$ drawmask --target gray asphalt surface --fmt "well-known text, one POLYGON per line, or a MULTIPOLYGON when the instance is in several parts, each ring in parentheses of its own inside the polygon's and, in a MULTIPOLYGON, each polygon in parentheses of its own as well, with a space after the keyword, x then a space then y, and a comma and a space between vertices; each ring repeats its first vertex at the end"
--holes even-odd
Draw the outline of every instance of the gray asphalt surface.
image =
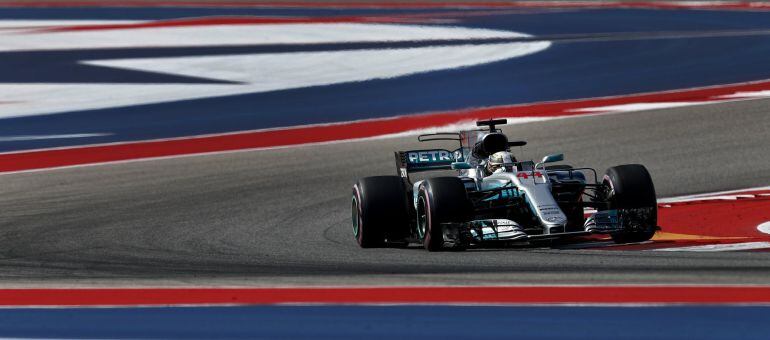
MULTIPOLYGON (((349 219, 350 189, 357 177, 394 173, 392 150, 419 147, 414 136, 282 149, 240 152, 2 175, 0 183, 0 285, 275 285, 440 284, 648 283, 770 283, 770 253, 670 253, 588 250, 564 250, 543 248, 475 250, 459 253, 429 253, 416 246, 410 249, 359 249, 353 239, 349 219)), ((752 100, 713 105, 564 119, 515 125, 504 129, 511 138, 530 141, 522 156, 534 158, 547 153, 564 152, 570 164, 595 167, 602 172, 609 166, 626 163, 647 164, 656 184, 659 197, 770 185, 770 100, 752 100)))

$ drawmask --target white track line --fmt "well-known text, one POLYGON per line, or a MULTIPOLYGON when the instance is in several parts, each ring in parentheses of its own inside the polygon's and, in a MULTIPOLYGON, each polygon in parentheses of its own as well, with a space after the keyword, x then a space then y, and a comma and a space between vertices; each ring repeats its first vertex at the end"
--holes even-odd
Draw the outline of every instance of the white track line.
MULTIPOLYGON (((633 103, 616 105, 606 106, 591 107, 568 110, 570 112, 609 112, 616 113, 631 112, 649 110, 654 110, 674 108, 699 105, 711 104, 713 101, 697 101, 693 102, 663 102, 641 103, 633 103)), ((735 99, 733 98, 724 98, 727 99, 735 99)), ((742 97, 734 97, 737 98, 744 98, 742 97)))
MULTIPOLYGON (((770 190, 770 186, 764 186, 762 187, 748 188, 717 192, 674 197, 659 199, 657 203, 672 203, 679 202, 696 201, 710 199, 736 199, 743 196, 739 193, 759 191, 770 190)), ((758 194, 761 196, 766 196, 763 194, 758 194)), ((754 197, 758 195, 750 195, 754 197)))
POLYGON ((667 248, 653 249, 650 251, 680 251, 703 252, 735 251, 762 249, 770 249, 770 242, 749 242, 745 243, 721 244, 702 245, 698 246, 679 247, 667 248))
POLYGON ((759 224, 757 227, 757 230, 761 232, 766 234, 770 234, 770 221, 759 224))
POLYGON ((35 140, 60 139, 85 138, 106 136, 113 135, 110 133, 86 133, 82 134, 71 134, 49 135, 28 135, 6 136, 0 136, 0 142, 24 141, 35 140))

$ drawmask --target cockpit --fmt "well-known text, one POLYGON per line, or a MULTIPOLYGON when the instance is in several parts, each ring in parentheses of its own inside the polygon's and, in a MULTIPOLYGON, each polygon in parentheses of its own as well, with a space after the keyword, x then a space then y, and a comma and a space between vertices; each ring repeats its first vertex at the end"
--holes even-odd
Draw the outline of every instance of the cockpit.
POLYGON ((460 132, 461 142, 463 146, 462 151, 464 161, 472 165, 474 169, 460 174, 471 177, 482 178, 497 172, 507 172, 530 171, 534 168, 534 163, 530 161, 523 162, 519 162, 509 148, 516 146, 522 146, 527 144, 523 141, 518 141, 510 142, 506 136, 500 130, 495 128, 495 124, 504 124, 506 120, 491 120, 487 121, 478 122, 478 126, 487 126, 489 129, 477 130, 473 130, 460 132), (496 157, 499 153, 501 157, 496 157))

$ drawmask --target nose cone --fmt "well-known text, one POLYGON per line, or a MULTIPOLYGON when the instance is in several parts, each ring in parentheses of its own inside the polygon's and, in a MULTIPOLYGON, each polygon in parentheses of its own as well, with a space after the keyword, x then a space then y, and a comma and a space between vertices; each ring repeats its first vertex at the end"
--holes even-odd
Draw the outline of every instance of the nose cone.
POLYGON ((539 171, 532 172, 522 172, 510 175, 516 186, 525 193, 525 197, 534 213, 544 227, 544 233, 548 234, 564 232, 567 221, 567 217, 562 211, 553 197, 550 184, 542 174, 538 177, 539 171))

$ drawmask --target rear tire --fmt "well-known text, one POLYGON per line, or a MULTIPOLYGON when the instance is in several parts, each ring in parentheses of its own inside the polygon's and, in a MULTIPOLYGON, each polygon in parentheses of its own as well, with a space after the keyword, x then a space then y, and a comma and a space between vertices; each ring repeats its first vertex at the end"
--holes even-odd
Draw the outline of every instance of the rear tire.
MULTIPOLYGON (((417 233, 425 248, 429 251, 445 250, 442 223, 453 222, 467 222, 472 213, 472 206, 466 192, 465 186, 459 178, 453 177, 438 177, 425 180, 419 187, 417 210, 417 233)), ((463 247, 455 247, 457 251, 463 247)))
POLYGON ((655 189, 650 174, 643 165, 634 164, 612 167, 607 170, 603 182, 607 190, 607 199, 610 203, 610 209, 617 209, 620 215, 624 231, 612 234, 612 239, 617 243, 630 243, 647 241, 653 237, 657 229, 657 203, 655 189))
POLYGON ((374 176, 360 179, 353 187, 352 200, 352 220, 354 237, 361 248, 384 247, 389 241, 401 241, 409 235, 409 214, 406 191, 401 177, 395 176, 374 176))

